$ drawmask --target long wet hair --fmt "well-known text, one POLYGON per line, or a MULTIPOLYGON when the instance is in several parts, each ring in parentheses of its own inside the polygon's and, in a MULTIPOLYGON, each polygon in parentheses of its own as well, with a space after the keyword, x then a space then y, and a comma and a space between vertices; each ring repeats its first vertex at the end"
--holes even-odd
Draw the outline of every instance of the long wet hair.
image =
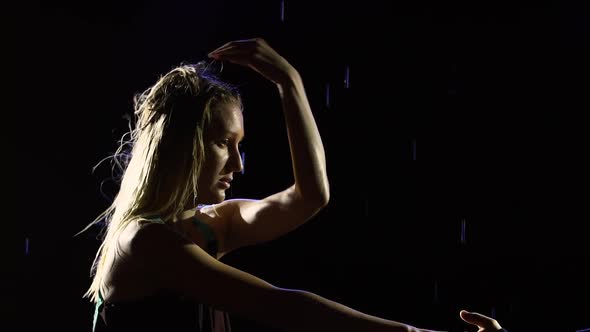
POLYGON ((161 76, 154 85, 134 97, 134 119, 130 120, 129 130, 120 141, 117 151, 110 157, 118 167, 121 173, 119 190, 111 205, 86 227, 83 231, 104 220, 104 235, 91 269, 93 280, 89 289, 84 295, 94 302, 98 301, 100 289, 106 272, 105 259, 109 254, 119 254, 118 239, 121 232, 132 222, 139 222, 151 216, 158 215, 165 221, 183 212, 188 204, 195 204, 198 196, 197 181, 206 156, 204 140, 214 112, 224 105, 235 105, 242 108, 241 98, 235 87, 220 81, 206 63, 202 62, 197 64, 182 65, 161 76))

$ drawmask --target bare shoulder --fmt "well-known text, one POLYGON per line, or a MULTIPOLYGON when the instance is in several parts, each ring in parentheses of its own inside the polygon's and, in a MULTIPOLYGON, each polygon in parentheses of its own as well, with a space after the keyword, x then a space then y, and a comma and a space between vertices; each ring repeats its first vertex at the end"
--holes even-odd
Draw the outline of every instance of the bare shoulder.
POLYGON ((132 256, 138 258, 147 256, 153 258, 167 254, 167 251, 174 249, 172 248, 190 244, 189 240, 173 230, 168 225, 150 222, 139 222, 130 224, 121 234, 119 241, 122 248, 126 248, 128 253, 132 256))
POLYGON ((176 236, 165 225, 152 223, 141 224, 133 222, 125 227, 118 236, 116 246, 107 255, 105 263, 108 268, 105 276, 103 294, 105 299, 112 302, 130 300, 141 298, 148 294, 152 294, 163 286, 159 274, 153 272, 158 271, 158 266, 166 255, 167 247, 176 243, 182 245, 183 241, 182 237, 176 236))
POLYGON ((121 236, 121 241, 134 265, 153 278, 152 283, 159 288, 176 288, 187 281, 180 281, 178 277, 189 270, 193 270, 196 274, 201 274, 219 262, 210 256, 197 244, 168 225, 150 222, 146 222, 129 226, 121 236))

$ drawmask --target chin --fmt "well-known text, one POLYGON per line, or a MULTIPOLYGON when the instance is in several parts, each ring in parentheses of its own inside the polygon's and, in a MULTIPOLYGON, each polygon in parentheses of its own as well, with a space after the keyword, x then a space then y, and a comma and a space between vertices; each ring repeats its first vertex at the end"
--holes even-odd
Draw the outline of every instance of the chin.
POLYGON ((226 197, 225 191, 223 190, 216 192, 212 195, 211 194, 210 201, 209 200, 208 204, 215 204, 220 203, 224 201, 226 197))
POLYGON ((219 196, 218 197, 217 201, 213 203, 220 203, 224 201, 226 197, 226 196, 225 192, 221 192, 219 196))
POLYGON ((215 204, 220 203, 224 201, 226 197, 226 189, 224 189, 214 186, 210 186, 207 191, 203 190, 199 196, 200 196, 200 201, 199 199, 200 204, 215 204))

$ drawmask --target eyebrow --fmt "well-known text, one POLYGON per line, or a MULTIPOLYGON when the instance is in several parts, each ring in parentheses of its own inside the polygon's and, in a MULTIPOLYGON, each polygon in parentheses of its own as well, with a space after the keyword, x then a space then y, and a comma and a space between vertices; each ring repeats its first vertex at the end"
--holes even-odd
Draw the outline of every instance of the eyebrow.
MULTIPOLYGON (((222 134, 224 135, 222 136, 229 135, 235 137, 239 137, 241 133, 239 132, 227 130, 224 129, 222 134)), ((244 140, 245 138, 245 134, 241 136, 240 142, 244 140)))

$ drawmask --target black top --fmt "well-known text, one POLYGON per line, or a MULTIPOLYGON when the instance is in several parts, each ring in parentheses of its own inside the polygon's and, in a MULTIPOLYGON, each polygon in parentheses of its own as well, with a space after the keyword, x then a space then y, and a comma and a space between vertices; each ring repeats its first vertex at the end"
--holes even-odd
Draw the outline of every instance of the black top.
POLYGON ((228 314, 214 309, 190 299, 186 298, 171 291, 162 291, 162 293, 139 300, 112 303, 108 302, 102 303, 94 328, 94 332, 115 331, 146 331, 195 332, 230 332, 231 330, 228 314))

